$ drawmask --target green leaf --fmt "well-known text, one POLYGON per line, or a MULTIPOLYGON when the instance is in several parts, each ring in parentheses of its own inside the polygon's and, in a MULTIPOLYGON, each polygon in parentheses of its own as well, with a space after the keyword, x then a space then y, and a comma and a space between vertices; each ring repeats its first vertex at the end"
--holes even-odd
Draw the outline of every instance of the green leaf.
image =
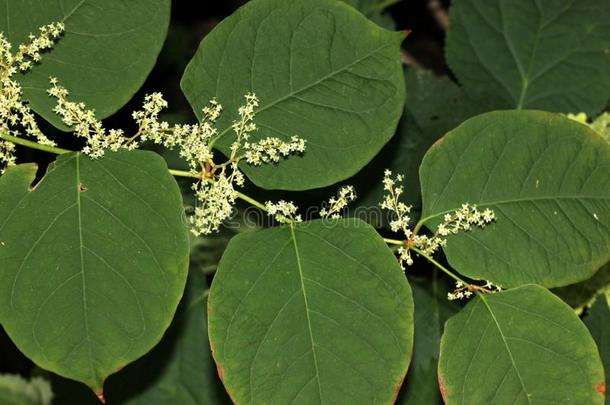
MULTIPOLYGON (((171 326, 158 345, 143 357, 109 378, 106 384, 106 399, 109 404, 136 405, 157 404, 161 405, 188 404, 229 404, 230 402, 217 375, 207 340, 207 326, 205 290, 207 286, 203 273, 191 272, 183 298, 171 326)), ((83 385, 56 376, 53 382, 58 404, 96 405, 100 403, 90 391, 82 389, 83 385)))
POLYGON ((374 229, 359 219, 344 219, 331 221, 320 220, 241 234, 232 239, 221 261, 211 289, 208 304, 210 340, 213 354, 227 390, 235 403, 346 403, 353 404, 392 403, 406 372, 411 355, 413 332, 413 305, 410 288, 395 258, 374 229))
POLYGON ((415 329, 413 359, 403 387, 396 403, 400 405, 426 405, 441 404, 441 399, 437 376, 437 370, 440 342, 445 322, 460 309, 456 302, 447 300, 448 287, 439 279, 438 270, 432 269, 432 277, 411 281, 415 310, 415 329))
POLYGON ((37 33, 39 27, 54 22, 65 22, 66 32, 50 51, 42 55, 42 61, 20 79, 26 98, 34 110, 56 126, 64 128, 59 117, 52 110, 55 101, 47 95, 46 90, 50 87, 49 76, 57 77, 60 83, 70 91, 72 99, 86 103, 89 108, 95 109, 97 118, 104 118, 112 114, 129 101, 142 84, 154 65, 166 36, 170 14, 170 0, 104 0, 103 6, 96 0, 39 1, 29 0, 0 0, 0 8, 5 16, 0 18, 0 32, 4 31, 14 48, 26 41, 29 33, 37 33))
POLYGON ((567 285, 587 279, 610 258, 610 145, 588 127, 560 115, 534 111, 502 111, 480 115, 465 122, 436 143, 425 156, 420 169, 424 210, 422 219, 430 229, 435 229, 444 213, 457 209, 464 203, 477 204, 481 209, 488 207, 494 210, 498 220, 483 230, 477 229, 449 237, 445 250, 449 263, 461 273, 473 278, 490 280, 505 287, 531 283, 552 287, 567 285))
POLYGON ((604 378, 604 372, 595 343, 585 327, 569 306, 540 286, 528 285, 500 293, 479 296, 471 301, 462 311, 447 322, 441 342, 439 365, 439 379, 446 404, 540 404, 544 403, 561 404, 604 404, 604 395, 597 391, 604 378))
POLYGON ((592 114, 604 108, 610 96, 610 53, 607 46, 610 41, 610 0, 575 1, 565 0, 544 1, 530 0, 507 2, 500 0, 477 1, 473 0, 455 1, 450 11, 450 27, 447 38, 447 60, 451 68, 465 88, 470 91, 490 93, 497 96, 496 108, 531 108, 563 112, 585 112, 592 114))
POLYGON ((254 91, 261 101, 255 120, 259 130, 252 138, 257 140, 271 136, 287 139, 295 134, 307 140, 307 149, 302 157, 293 156, 280 162, 280 169, 272 165, 254 167, 243 164, 242 169, 257 186, 272 189, 301 190, 330 185, 353 175, 374 157, 394 133, 401 114, 405 93, 399 50, 404 34, 391 32, 378 27, 352 8, 341 2, 326 0, 255 0, 248 3, 220 24, 205 37, 182 77, 181 87, 197 115, 213 96, 224 106, 224 112, 217 123, 221 134, 216 145, 226 154, 234 138, 230 121, 237 119, 237 108, 244 104, 244 94, 254 91))
POLYGON ((38 377, 32 378, 29 382, 18 375, 4 374, 0 374, 0 403, 4 405, 50 405, 53 395, 50 384, 45 379, 38 377))
MULTIPOLYGON (((589 311, 589 314, 583 319, 597 345, 606 373, 605 383, 598 385, 598 392, 605 392, 607 387, 610 382, 610 331, 608 328, 610 324, 610 306, 606 294, 602 294, 597 297, 596 301, 589 311)), ((606 398, 606 404, 610 403, 610 398, 606 398)))
POLYGON ((554 289, 552 292, 561 298, 572 307, 580 310, 591 301, 596 294, 602 290, 610 286, 610 263, 603 266, 590 278, 582 282, 554 289))
POLYGON ((102 159, 92 160, 80 154, 61 155, 51 167, 46 175, 33 189, 29 187, 36 173, 36 165, 20 165, 9 169, 0 179, 0 279, 5 280, 0 286, 0 322, 20 350, 41 367, 86 384, 100 394, 105 377, 147 352, 158 342, 171 321, 184 287, 188 263, 188 242, 179 190, 162 159, 155 153, 137 151, 109 153, 102 159))
POLYGON ((378 207, 385 193, 382 182, 384 169, 388 168, 395 173, 405 174, 405 202, 419 210, 421 206, 420 183, 417 175, 418 169, 425 154, 435 141, 465 120, 486 110, 486 105, 480 100, 476 100, 466 96, 459 87, 448 79, 437 79, 431 72, 412 68, 405 72, 406 85, 409 90, 405 111, 396 134, 368 166, 357 175, 348 182, 354 184, 359 195, 355 205, 366 207, 378 207))
POLYGON ((227 404, 231 403, 218 378, 208 342, 206 307, 207 299, 204 292, 207 288, 207 283, 203 274, 193 273, 189 276, 189 284, 179 311, 171 327, 160 344, 143 358, 129 366, 109 379, 108 397, 110 401, 123 404, 138 405, 157 404, 161 405, 188 404, 227 404))

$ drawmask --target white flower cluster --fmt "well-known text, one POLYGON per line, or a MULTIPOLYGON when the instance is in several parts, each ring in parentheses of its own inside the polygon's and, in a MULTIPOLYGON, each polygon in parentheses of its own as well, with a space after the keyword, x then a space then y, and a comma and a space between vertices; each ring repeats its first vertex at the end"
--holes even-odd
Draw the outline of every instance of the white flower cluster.
POLYGON ((233 122, 232 127, 236 135, 236 139, 231 146, 231 158, 245 159, 247 163, 256 166, 269 163, 278 163, 282 157, 286 157, 291 154, 303 153, 305 149, 305 140, 293 135, 288 142, 275 137, 268 137, 252 143, 248 142, 251 134, 257 130, 257 127, 253 121, 255 110, 259 105, 259 101, 255 94, 249 93, 245 95, 246 104, 238 109, 239 120, 233 122))
POLYGON ((455 282, 455 288, 453 292, 449 292, 447 295, 448 300, 468 299, 475 293, 472 291, 479 291, 485 293, 491 293, 503 291, 501 287, 493 284, 491 282, 487 281, 485 285, 481 286, 473 285, 467 285, 460 281, 455 282))
MULTIPOLYGON (((95 117, 95 111, 87 109, 84 103, 80 102, 72 102, 67 99, 68 93, 67 89, 58 84, 58 80, 51 76, 50 81, 52 87, 47 90, 48 94, 56 99, 56 104, 53 111, 60 116, 64 124, 74 129, 74 135, 86 139, 86 145, 81 151, 93 159, 102 157, 107 149, 114 151, 118 150, 126 145, 128 140, 121 129, 114 129, 106 130, 103 126, 102 122, 95 117)), ((135 149, 136 145, 131 145, 128 149, 135 149)))
POLYGON ((462 204, 461 208, 450 213, 444 215, 444 222, 438 225, 437 229, 437 233, 442 236, 447 236, 450 234, 456 234, 461 231, 469 231, 473 226, 484 227, 496 219, 495 214, 491 209, 487 208, 481 212, 478 210, 476 205, 472 205, 465 203, 467 204, 462 204))
MULTIPOLYGON (((12 136, 20 136, 24 134, 35 138, 38 143, 55 147, 55 143, 50 140, 40 131, 33 114, 27 103, 22 100, 22 90, 20 84, 12 77, 19 71, 24 72, 30 69, 33 64, 41 61, 41 52, 52 47, 54 43, 63 33, 65 28, 62 22, 41 27, 37 36, 30 34, 28 43, 19 45, 17 53, 12 54, 12 46, 2 32, 0 35, 0 132, 12 136)), ((7 141, 0 141, 0 168, 16 164, 14 154, 15 146, 7 141)))
POLYGON ((327 205, 321 209, 320 214, 321 218, 339 218, 341 217, 340 213, 343 208, 356 199, 356 193, 354 187, 350 185, 342 187, 339 189, 336 197, 331 197, 327 205))
POLYGON ((268 200, 265 204, 268 214, 274 217, 278 222, 285 223, 298 222, 302 222, 302 216, 296 214, 298 208, 293 202, 281 200, 276 203, 269 201, 268 200))
MULTIPOLYGON (((238 109, 239 118, 232 123, 235 139, 230 148, 231 152, 229 159, 221 164, 215 163, 211 144, 220 136, 215 124, 222 111, 222 107, 214 98, 202 111, 200 122, 195 124, 179 124, 171 126, 167 122, 158 120, 160 113, 168 105, 160 93, 153 93, 146 96, 141 110, 133 112, 132 116, 139 128, 134 136, 126 138, 122 130, 105 130, 101 122, 96 119, 93 111, 87 110, 82 103, 74 103, 67 100, 67 91, 57 84, 56 80, 52 78, 49 94, 56 97, 58 101, 55 112, 61 116, 64 123, 74 128, 77 135, 86 139, 87 143, 82 152, 93 158, 101 157, 106 149, 117 150, 121 148, 135 149, 142 143, 148 141, 171 149, 178 148, 180 156, 185 159, 190 169, 191 175, 200 179, 192 185, 198 203, 193 214, 189 219, 192 233, 199 235, 209 234, 218 231, 222 223, 230 216, 238 194, 234 187, 243 186, 244 177, 237 164, 244 158, 248 163, 257 164, 279 161, 279 156, 286 156, 291 153, 304 151, 304 141, 295 137, 289 142, 283 142, 273 138, 267 138, 253 144, 247 142, 251 133, 257 129, 253 121, 258 103, 257 97, 252 92, 245 95, 246 104, 238 109)), ((284 205, 280 206, 278 215, 288 208, 284 205)), ((289 209, 283 217, 292 218, 289 209)))
POLYGON ((482 213, 477 209, 476 205, 464 204, 457 210, 444 216, 444 222, 439 225, 435 234, 430 236, 415 234, 409 226, 410 219, 409 214, 412 207, 398 200, 403 191, 403 187, 398 184, 404 180, 404 176, 399 174, 393 179, 391 170, 385 170, 383 182, 386 193, 380 207, 393 213, 393 218, 390 222, 390 227, 393 232, 402 232, 406 239, 405 245, 398 248, 399 259, 403 268, 405 262, 409 267, 414 263, 410 252, 410 248, 415 248, 428 255, 432 255, 440 248, 446 246, 447 240, 443 237, 463 231, 468 231, 474 226, 483 227, 496 219, 493 210, 485 209, 482 213))
POLYGON ((266 163, 278 163, 281 157, 285 157, 291 154, 304 152, 305 148, 305 140, 293 135, 289 143, 275 137, 269 137, 254 143, 245 143, 243 147, 244 151, 244 157, 247 163, 257 166, 266 163))

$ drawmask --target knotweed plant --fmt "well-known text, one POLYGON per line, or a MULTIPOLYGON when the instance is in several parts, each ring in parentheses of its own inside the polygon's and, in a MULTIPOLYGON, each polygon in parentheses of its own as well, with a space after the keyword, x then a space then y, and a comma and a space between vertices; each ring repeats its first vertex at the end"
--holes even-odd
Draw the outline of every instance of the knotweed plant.
MULTIPOLYGON (((411 251, 421 254, 428 258, 433 256, 439 249, 447 245, 447 236, 470 230, 474 227, 483 228, 497 219, 492 209, 487 208, 482 211, 478 210, 477 206, 466 203, 462 204, 460 208, 444 215, 443 220, 437 227, 435 232, 431 235, 421 235, 410 226, 411 219, 409 215, 413 207, 399 200, 405 189, 401 184, 404 180, 404 175, 398 174, 393 177, 390 170, 386 169, 384 173, 383 185, 386 193, 380 206, 391 213, 392 219, 389 224, 392 231, 402 233, 406 240, 397 250, 399 260, 402 268, 406 270, 407 266, 412 266, 414 262, 411 251)), ((494 285, 487 281, 484 286, 479 286, 458 280, 456 284, 456 290, 448 295, 448 299, 470 298, 475 291, 488 292, 499 291, 500 287, 494 285)))
MULTIPOLYGON (((86 109, 83 103, 76 103, 67 100, 68 91, 57 84, 57 80, 52 77, 49 94, 57 99, 55 111, 62 119, 65 124, 74 128, 76 135, 85 139, 87 143, 82 152, 94 159, 103 156, 105 150, 117 151, 122 148, 130 150, 138 148, 141 144, 148 141, 172 149, 179 148, 179 155, 187 162, 191 173, 200 179, 191 186, 198 202, 194 214, 189 218, 192 233, 196 235, 206 235, 218 231, 223 222, 230 216, 237 198, 236 188, 244 185, 244 177, 238 166, 242 160, 251 165, 277 163, 287 155, 305 152, 305 140, 293 135, 288 142, 272 136, 256 142, 249 142, 252 133, 258 130, 254 122, 255 110, 259 105, 259 101, 254 93, 249 93, 244 96, 245 104, 238 109, 239 119, 232 123, 234 140, 230 147, 230 154, 227 160, 217 164, 211 144, 220 133, 214 125, 222 112, 222 105, 215 99, 210 100, 209 105, 202 109, 200 122, 196 124, 181 124, 171 125, 167 122, 158 120, 160 112, 168 106, 161 93, 154 93, 146 96, 141 110, 133 112, 132 116, 138 126, 137 132, 131 137, 126 137, 123 130, 106 130, 101 122, 95 118, 94 111, 86 109)), ((285 204, 279 204, 278 215, 291 216, 285 204)))
MULTIPOLYGON (((169 97, 148 91, 126 127, 102 121, 138 91, 161 51, 170 19, 170 2, 147 0, 72 4, 5 0, 0 37, 0 271, 0 324, 3 331, 32 362, 25 369, 48 369, 64 391, 63 377, 86 384, 100 401, 166 402, 185 395, 167 386, 196 387, 200 381, 223 383, 235 404, 284 403, 393 403, 399 395, 407 402, 425 396, 428 403, 575 403, 603 405, 605 386, 603 365, 592 336, 572 308, 561 302, 562 288, 585 281, 577 293, 589 295, 580 308, 592 304, 588 290, 607 291, 607 271, 594 272, 610 260, 610 160, 607 64, 609 33, 604 31, 604 1, 587 2, 587 11, 567 0, 560 8, 541 2, 453 2, 447 39, 447 66, 456 74, 446 78, 403 65, 405 35, 377 25, 392 26, 380 12, 397 1, 253 0, 208 32, 182 75, 179 88, 198 120, 170 123, 165 117, 169 97), (358 214, 372 210, 360 201, 353 214, 346 208, 356 200, 356 188, 345 185, 315 207, 301 206, 318 190, 347 182, 364 185, 365 201, 378 200, 389 221, 363 221, 358 214), (417 166, 421 187, 421 218, 406 201, 402 169, 417 166), (35 164, 16 164, 15 146, 58 155, 45 172, 35 164), (559 9, 562 18, 547 18, 539 28, 515 30, 495 17, 506 13, 519 21, 534 21, 531 16, 554 16, 559 9), (246 217, 230 223, 239 200, 270 216, 253 228, 246 217), (438 364, 438 376, 411 366, 408 391, 398 394, 414 353, 422 365, 438 364), (182 170, 168 168, 167 149, 184 162, 182 170), (537 41, 551 33, 560 39, 567 32, 579 41, 537 41), (30 24, 54 16, 64 20, 38 28, 30 24), (162 359, 147 355, 156 345, 167 348, 162 359), (42 119, 73 134, 70 139, 42 123, 42 119), (260 201, 246 194, 251 185, 263 196, 260 201), (563 116, 570 110, 600 115, 592 119, 584 114, 563 116), (185 192, 196 201, 185 212, 185 192), (526 63, 492 63, 509 58, 526 63), (134 371, 144 383, 132 385, 134 371), (77 144, 70 151, 55 144, 77 144)), ((600 337, 608 315, 607 301, 599 299, 580 315, 600 337)), ((186 392, 197 403, 222 403, 219 389, 186 392)), ((92 398, 61 392, 77 403, 89 403, 92 398)))

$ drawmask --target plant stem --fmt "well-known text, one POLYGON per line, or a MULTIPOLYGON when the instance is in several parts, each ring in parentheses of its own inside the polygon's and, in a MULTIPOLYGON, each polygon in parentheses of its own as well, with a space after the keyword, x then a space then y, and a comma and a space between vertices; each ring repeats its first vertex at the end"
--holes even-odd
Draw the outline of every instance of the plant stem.
POLYGON ((169 173, 174 176, 177 177, 182 177, 193 178, 197 179, 200 177, 188 171, 172 169, 168 169, 169 173))
MULTIPOLYGON (((55 154, 63 154, 77 151, 74 151, 51 146, 43 145, 36 142, 21 138, 16 137, 5 133, 0 133, 0 138, 1 138, 12 143, 27 147, 33 149, 55 154)), ((266 212, 268 211, 265 205, 243 193, 237 191, 237 197, 266 212)), ((182 177, 198 179, 200 177, 188 171, 173 169, 168 169, 170 174, 176 177, 182 177)))
POLYGON ((265 212, 269 212, 268 211, 265 205, 250 197, 238 191, 236 191, 237 197, 244 201, 245 201, 258 208, 265 212))
POLYGON ((386 244, 395 245, 404 245, 405 243, 405 241, 398 240, 394 239, 383 238, 383 239, 386 244))
POLYGON ((0 133, 0 138, 12 143, 27 147, 33 149, 55 154, 63 154, 73 152, 73 151, 52 146, 39 144, 39 143, 25 139, 20 138, 4 133, 0 133))
POLYGON ((468 288, 471 289, 472 287, 471 285, 452 272, 441 264, 428 254, 417 248, 410 246, 409 248, 418 254, 423 257, 442 271, 458 282, 460 282, 468 288))

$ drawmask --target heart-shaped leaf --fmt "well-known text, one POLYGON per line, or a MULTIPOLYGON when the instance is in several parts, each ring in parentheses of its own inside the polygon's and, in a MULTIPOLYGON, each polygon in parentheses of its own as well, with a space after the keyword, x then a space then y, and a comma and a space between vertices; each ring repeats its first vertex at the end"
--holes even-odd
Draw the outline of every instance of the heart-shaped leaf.
POLYGON ((587 279, 610 258, 610 145, 588 127, 557 114, 533 111, 502 111, 480 115, 465 122, 436 143, 427 153, 420 168, 423 200, 423 221, 433 230, 445 214, 467 203, 493 209, 498 220, 483 230, 477 229, 449 237, 445 252, 451 265, 460 272, 470 277, 490 280, 505 287, 533 283, 551 287, 567 285, 587 279))
POLYGON ((34 189, 29 188, 36 173, 35 165, 21 165, 8 169, 0 179, 0 280, 0 322, 20 350, 40 366, 63 376, 83 382, 99 393, 106 377, 147 352, 157 343, 170 323, 183 290, 188 266, 188 241, 179 189, 159 156, 148 151, 108 153, 103 159, 92 160, 80 154, 61 155, 34 189))
POLYGON ((597 113, 606 106, 610 93, 610 53, 607 46, 610 41, 610 0, 571 1, 567 0, 551 1, 528 0, 508 2, 501 0, 460 0, 453 3, 450 12, 450 27, 447 37, 447 62, 467 90, 492 94, 497 97, 496 108, 534 108, 552 111, 597 113))
POLYGON ((249 2, 221 23, 205 37, 182 77, 181 86, 196 114, 214 97, 223 105, 225 111, 217 123, 221 133, 216 145, 226 154, 234 138, 230 121, 237 119, 237 108, 244 104, 244 94, 254 92, 262 102, 255 119, 259 131, 252 136, 254 140, 274 136, 285 139, 297 135, 307 140, 306 151, 302 158, 294 156, 281 162, 281 171, 272 165, 256 167, 246 165, 242 167, 247 176, 259 186, 273 189, 302 190, 330 185, 353 175, 374 157, 394 133, 402 111, 405 93, 399 50, 404 34, 383 30, 345 3, 328 0, 255 0, 249 2))
POLYGON ((479 296, 471 301, 462 311, 447 322, 441 342, 439 365, 439 379, 446 404, 540 404, 544 403, 563 404, 604 404, 604 395, 599 390, 604 381, 604 372, 595 343, 584 325, 569 306, 540 286, 529 285, 499 293, 479 296))
POLYGON ((236 403, 310 403, 389 404, 393 402, 410 361, 413 333, 413 305, 410 288, 395 258, 374 229, 359 219, 321 220, 240 234, 232 239, 221 261, 211 289, 208 303, 210 340, 214 357, 227 390, 236 403))
POLYGON ((5 16, 0 19, 0 32, 4 32, 14 47, 26 41, 29 33, 36 34, 41 26, 55 22, 63 22, 67 30, 50 52, 44 54, 41 62, 20 79, 24 93, 34 110, 56 126, 64 128, 60 118, 53 112, 54 100, 45 92, 50 87, 49 76, 57 77, 60 83, 69 90, 73 99, 84 102, 90 108, 95 109, 97 118, 104 118, 112 114, 129 101, 142 84, 154 65, 165 39, 170 15, 170 0, 106 0, 102 3, 96 0, 66 0, 60 1, 2 0, 0 6, 5 16))

